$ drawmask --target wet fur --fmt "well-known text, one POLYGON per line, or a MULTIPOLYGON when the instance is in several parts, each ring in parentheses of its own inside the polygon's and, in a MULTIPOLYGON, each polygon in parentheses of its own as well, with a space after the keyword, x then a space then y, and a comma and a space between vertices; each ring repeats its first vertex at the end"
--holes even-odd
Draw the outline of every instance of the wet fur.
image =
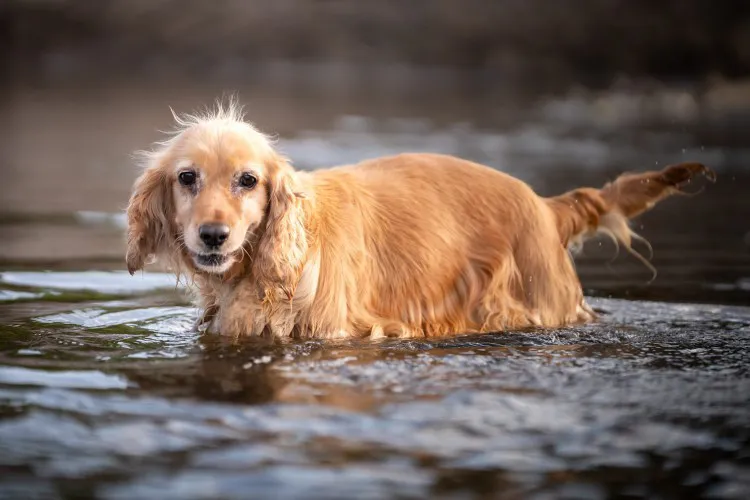
MULTIPOLYGON (((428 336, 568 325, 595 319, 586 303, 568 251, 598 232, 606 232, 629 249, 633 235, 627 221, 652 207, 699 173, 713 175, 699 163, 672 165, 659 172, 624 175, 601 189, 581 188, 550 199, 537 196, 527 184, 494 169, 450 156, 414 153, 367 160, 355 165, 298 173, 273 148, 268 138, 251 128, 246 136, 222 136, 222 128, 243 118, 234 104, 200 116, 177 118, 180 126, 171 139, 144 155, 146 168, 135 184, 128 210, 128 268, 131 273, 142 268, 151 255, 164 260, 193 286, 204 312, 202 321, 211 330, 230 335, 267 335, 324 338, 356 336, 428 336), (220 275, 198 271, 184 249, 182 229, 175 221, 173 164, 179 157, 178 150, 199 129, 210 153, 220 158, 225 147, 253 150, 253 161, 263 165, 263 187, 268 200, 261 225, 247 233, 241 259, 220 275)), ((232 197, 214 197, 208 209, 222 213, 231 211, 232 197)))

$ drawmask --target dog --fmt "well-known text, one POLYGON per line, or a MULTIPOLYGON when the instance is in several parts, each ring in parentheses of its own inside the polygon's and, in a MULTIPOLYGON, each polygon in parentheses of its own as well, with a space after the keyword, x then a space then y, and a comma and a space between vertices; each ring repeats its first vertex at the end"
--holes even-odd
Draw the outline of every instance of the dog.
POLYGON ((600 189, 582 187, 549 199, 536 194, 526 183, 492 168, 447 155, 411 153, 366 160, 361 163, 308 172, 295 170, 269 137, 245 121, 241 107, 234 100, 198 115, 174 116, 177 127, 170 137, 141 155, 145 168, 135 182, 127 210, 127 266, 131 275, 155 258, 167 264, 179 277, 188 277, 203 313, 198 323, 200 329, 235 336, 269 336, 281 338, 424 337, 571 325, 596 320, 596 315, 587 304, 569 252, 597 233, 606 233, 629 249, 634 235, 627 222, 674 193, 700 173, 715 181, 715 174, 701 163, 682 163, 657 171, 623 175, 600 189))

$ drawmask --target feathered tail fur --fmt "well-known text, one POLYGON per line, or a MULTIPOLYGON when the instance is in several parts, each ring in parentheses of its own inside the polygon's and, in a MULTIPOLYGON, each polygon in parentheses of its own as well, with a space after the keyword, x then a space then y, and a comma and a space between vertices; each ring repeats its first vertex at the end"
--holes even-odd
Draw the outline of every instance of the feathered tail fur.
POLYGON ((579 188, 546 200, 555 215, 562 245, 572 250, 580 247, 584 241, 598 233, 607 234, 646 264, 653 272, 654 270, 648 261, 632 249, 632 240, 637 239, 646 242, 629 227, 628 221, 650 209, 658 202, 674 194, 688 194, 680 189, 697 175, 702 174, 713 183, 716 178, 715 173, 703 164, 693 162, 670 165, 660 171, 625 174, 600 189, 590 188, 579 188))

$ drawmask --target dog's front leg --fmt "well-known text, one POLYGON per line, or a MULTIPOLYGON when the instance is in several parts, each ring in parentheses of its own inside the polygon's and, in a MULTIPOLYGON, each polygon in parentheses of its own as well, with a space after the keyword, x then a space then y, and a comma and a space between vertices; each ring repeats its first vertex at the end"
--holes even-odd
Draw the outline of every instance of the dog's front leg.
POLYGON ((261 336, 269 323, 269 319, 257 297, 245 289, 238 289, 228 297, 224 297, 224 302, 219 307, 210 325, 210 332, 232 337, 261 336))
POLYGON ((200 314, 194 325, 194 330, 201 332, 206 332, 215 333, 214 328, 219 310, 218 306, 214 305, 211 305, 204 308, 200 314))

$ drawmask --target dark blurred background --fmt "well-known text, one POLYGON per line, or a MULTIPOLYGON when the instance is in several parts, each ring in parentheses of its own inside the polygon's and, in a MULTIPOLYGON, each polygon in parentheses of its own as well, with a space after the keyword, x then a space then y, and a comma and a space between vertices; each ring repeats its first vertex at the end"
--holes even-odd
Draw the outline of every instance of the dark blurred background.
POLYGON ((747 221, 750 153, 750 2, 739 0, 581 0, 562 2, 547 0, 215 0, 5 0, 0 4, 1 84, 0 115, 0 226, 0 265, 4 268, 122 268, 122 215, 136 171, 129 154, 160 138, 157 130, 170 127, 170 109, 189 111, 227 93, 237 92, 252 119, 262 130, 280 135, 280 144, 300 168, 315 168, 401 151, 435 151, 459 155, 509 172, 525 180, 542 194, 553 194, 581 184, 599 185, 624 170, 653 168, 684 159, 704 161, 719 172, 719 181, 699 196, 668 201, 635 225, 653 243, 659 278, 647 287, 649 273, 633 259, 621 256, 608 268, 614 249, 609 243, 590 244, 578 267, 590 293, 693 300, 746 301, 750 287, 750 225, 747 221))
POLYGON ((713 73, 738 78, 750 72, 750 4, 742 0, 707 1, 695 0, 577 0, 569 3, 546 0, 387 0, 372 2, 337 0, 222 0, 211 2, 196 0, 5 0, 2 9, 2 33, 10 46, 4 66, 10 75, 20 78, 72 80, 120 77, 139 80, 171 76, 203 80, 221 75, 247 79, 248 65, 284 61, 295 63, 324 62, 357 67, 432 67, 459 70, 475 70, 498 79, 515 81, 539 89, 560 88, 576 83, 606 88, 619 75, 665 79, 704 78, 713 73))

